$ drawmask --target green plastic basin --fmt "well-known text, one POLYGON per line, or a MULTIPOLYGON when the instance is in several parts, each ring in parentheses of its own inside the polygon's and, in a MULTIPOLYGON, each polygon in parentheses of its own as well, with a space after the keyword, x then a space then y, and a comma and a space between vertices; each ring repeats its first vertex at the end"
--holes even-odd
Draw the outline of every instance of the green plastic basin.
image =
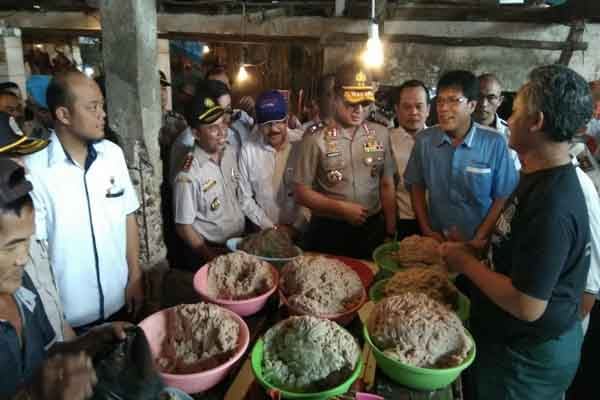
MULTIPOLYGON (((470 308, 471 304, 469 298, 459 291, 456 308, 456 313, 460 319, 464 322, 468 320, 470 316, 470 308)), ((387 283, 390 279, 383 279, 373 284, 369 290, 369 296, 370 300, 376 303, 384 299, 385 297, 384 290, 387 283)))
POLYGON ((377 365, 385 375, 394 381, 400 384, 414 389, 431 391, 443 388, 452 383, 460 374, 464 370, 471 365, 475 358, 476 352, 475 343, 473 340, 473 348, 469 353, 466 360, 461 364, 455 367, 442 369, 435 369, 414 367, 389 358, 382 353, 373 343, 371 340, 366 326, 363 326, 363 333, 366 341, 372 349, 377 365))
POLYGON ((255 344, 252 350, 251 357, 251 364, 254 375, 261 385, 266 389, 271 389, 278 390, 281 394, 283 398, 294 399, 308 399, 315 400, 328 399, 348 392, 353 383, 360 375, 364 367, 364 363, 361 356, 358 361, 358 365, 350 377, 338 386, 326 391, 311 393, 297 393, 284 390, 272 384, 266 380, 263 374, 263 370, 262 365, 264 349, 264 343, 263 339, 259 339, 255 344))

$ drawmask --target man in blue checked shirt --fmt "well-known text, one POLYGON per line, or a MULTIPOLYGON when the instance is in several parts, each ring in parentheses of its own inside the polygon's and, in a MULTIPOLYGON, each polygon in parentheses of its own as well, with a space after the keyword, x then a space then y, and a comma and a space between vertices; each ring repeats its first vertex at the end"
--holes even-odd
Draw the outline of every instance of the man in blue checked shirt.
POLYGON ((407 187, 410 191, 413 208, 422 233, 439 241, 485 239, 491 232, 506 200, 518 183, 518 174, 510 157, 506 141, 495 131, 474 122, 471 117, 477 103, 479 92, 479 84, 475 75, 466 71, 452 71, 443 75, 438 83, 436 102, 439 124, 422 132, 417 137, 404 177, 407 187))

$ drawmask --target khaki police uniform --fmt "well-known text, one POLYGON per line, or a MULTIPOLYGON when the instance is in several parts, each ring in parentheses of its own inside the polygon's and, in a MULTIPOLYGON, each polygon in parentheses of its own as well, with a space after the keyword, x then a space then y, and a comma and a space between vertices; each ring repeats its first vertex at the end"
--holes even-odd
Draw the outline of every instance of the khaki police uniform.
POLYGON ((380 185, 382 177, 393 177, 395 170, 395 164, 390 152, 390 141, 388 128, 371 122, 366 122, 361 126, 344 129, 334 124, 320 126, 315 129, 309 129, 302 142, 294 179, 295 183, 304 185, 331 198, 359 204, 368 209, 369 220, 360 227, 356 227, 331 215, 320 215, 314 211, 309 230, 307 246, 312 250, 359 257, 370 257, 369 249, 383 240, 383 220, 381 213, 380 185), (372 241, 368 241, 368 236, 373 236, 372 241), (356 237, 357 242, 353 243, 352 237, 356 237))
POLYGON ((208 242, 214 244, 223 245, 227 239, 242 235, 245 221, 238 198, 239 192, 239 174, 236 153, 229 145, 225 147, 220 165, 212 160, 209 156, 197 143, 188 155, 181 172, 176 176, 174 184, 174 211, 176 224, 192 225, 194 230, 208 242))

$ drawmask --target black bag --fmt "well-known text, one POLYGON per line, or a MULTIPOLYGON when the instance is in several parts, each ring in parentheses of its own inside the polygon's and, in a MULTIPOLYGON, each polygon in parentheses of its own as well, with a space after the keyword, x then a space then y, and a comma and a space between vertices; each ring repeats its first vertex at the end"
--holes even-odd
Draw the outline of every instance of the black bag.
POLYGON ((98 354, 94 357, 94 366, 98 380, 94 390, 93 400, 158 400, 164 387, 162 380, 155 368, 152 355, 146 338, 142 329, 138 327, 126 328, 127 339, 117 343, 111 348, 98 354))

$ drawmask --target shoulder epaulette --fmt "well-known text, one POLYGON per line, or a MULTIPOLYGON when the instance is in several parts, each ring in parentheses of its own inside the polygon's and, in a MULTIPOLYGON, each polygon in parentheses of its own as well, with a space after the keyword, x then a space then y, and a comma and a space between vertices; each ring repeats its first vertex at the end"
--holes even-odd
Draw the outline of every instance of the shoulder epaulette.
POLYGON ((307 132, 310 134, 314 134, 321 130, 326 125, 321 121, 312 125, 307 128, 307 132))

